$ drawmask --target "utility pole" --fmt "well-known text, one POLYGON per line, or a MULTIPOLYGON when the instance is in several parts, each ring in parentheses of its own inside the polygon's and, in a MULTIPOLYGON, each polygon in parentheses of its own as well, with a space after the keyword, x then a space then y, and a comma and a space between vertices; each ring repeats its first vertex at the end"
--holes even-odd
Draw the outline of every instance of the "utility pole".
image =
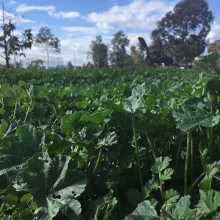
POLYGON ((73 35, 72 39, 73 37, 73 52, 74 58, 73 56, 74 60, 74 69, 76 69, 75 62, 75 46, 74 39, 75 37, 73 35))

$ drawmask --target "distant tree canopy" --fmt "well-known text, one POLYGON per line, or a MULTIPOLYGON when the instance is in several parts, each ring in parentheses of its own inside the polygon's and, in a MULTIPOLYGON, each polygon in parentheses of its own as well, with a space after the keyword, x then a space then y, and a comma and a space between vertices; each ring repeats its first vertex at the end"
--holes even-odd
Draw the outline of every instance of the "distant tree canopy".
POLYGON ((107 67, 108 65, 108 48, 102 41, 102 37, 100 36, 96 36, 96 40, 94 40, 91 42, 90 49, 91 49, 90 53, 92 57, 93 62, 96 68, 97 67, 101 68, 103 67, 107 67))
POLYGON ((32 60, 30 64, 29 63, 28 68, 38 67, 43 66, 44 61, 40 59, 35 59, 37 60, 32 60))
POLYGON ((138 37, 139 43, 141 48, 142 48, 146 51, 146 55, 147 55, 146 59, 145 59, 149 65, 154 66, 156 64, 162 65, 160 64, 164 63, 167 66, 169 66, 173 64, 173 59, 162 52, 161 48, 158 48, 158 49, 152 46, 148 47, 143 37, 138 37))
POLYGON ((47 58, 47 67, 49 67, 49 56, 51 52, 60 52, 60 40, 52 34, 51 29, 47 27, 41 27, 39 31, 35 38, 35 42, 34 42, 36 46, 42 47, 46 50, 47 58))
POLYGON ((75 68, 74 67, 71 62, 72 61, 68 61, 66 67, 67 70, 71 70, 75 68))
POLYGON ((211 53, 216 52, 220 52, 220 40, 215 40, 214 42, 209 44, 208 48, 208 52, 211 53))
POLYGON ((129 40, 126 35, 122 30, 121 30, 116 33, 115 33, 113 38, 111 42, 112 50, 109 56, 109 58, 112 64, 117 66, 121 66, 125 65, 126 60, 128 57, 127 53, 126 52, 126 48, 129 44, 129 40))
POLYGON ((0 36, 0 48, 4 49, 3 50, 3 54, 5 55, 0 55, 4 60, 5 58, 6 66, 8 69, 10 66, 10 56, 13 55, 25 56, 25 55, 22 51, 25 49, 31 48, 33 43, 31 29, 24 30, 24 32, 22 32, 20 37, 14 35, 14 31, 16 30, 15 22, 12 21, 12 18, 7 16, 7 12, 5 10, 4 5, 2 2, 2 6, 1 17, 0 19, 2 23, 1 27, 2 31, 2 32, 0 36))
POLYGON ((152 31, 151 36, 153 43, 151 47, 151 52, 158 56, 162 57, 167 55, 174 57, 179 61, 189 62, 202 53, 207 45, 206 37, 210 30, 213 20, 213 16, 211 11, 209 11, 207 2, 204 0, 182 0, 181 2, 177 3, 173 10, 167 13, 157 24, 157 29, 152 31))
POLYGON ((136 65, 144 63, 144 58, 142 50, 142 48, 138 46, 131 45, 130 50, 131 54, 130 55, 130 64, 136 65))

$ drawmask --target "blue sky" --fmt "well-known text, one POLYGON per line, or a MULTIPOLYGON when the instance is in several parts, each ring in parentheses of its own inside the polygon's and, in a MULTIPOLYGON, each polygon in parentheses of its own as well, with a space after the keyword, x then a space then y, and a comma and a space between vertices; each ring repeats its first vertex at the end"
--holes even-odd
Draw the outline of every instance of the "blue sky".
MULTIPOLYGON (((143 36, 149 45, 150 43, 150 33, 156 26, 156 22, 162 18, 167 12, 173 9, 178 0, 19 0, 9 1, 4 1, 8 14, 17 16, 17 30, 18 32, 31 27, 34 37, 42 26, 50 27, 52 32, 57 37, 61 39, 61 54, 57 55, 63 59, 63 65, 69 60, 74 64, 79 65, 87 63, 89 59, 87 55, 91 41, 95 39, 95 36, 100 35, 102 36, 104 42, 109 45, 114 33, 121 29, 123 29, 130 40, 130 43, 136 45, 138 36, 143 36)), ((220 0, 207 0, 210 9, 215 17, 212 29, 208 36, 209 41, 212 42, 217 39, 220 39, 220 0)), ((26 53, 44 55, 45 53, 39 48, 33 47, 34 48, 26 53)))

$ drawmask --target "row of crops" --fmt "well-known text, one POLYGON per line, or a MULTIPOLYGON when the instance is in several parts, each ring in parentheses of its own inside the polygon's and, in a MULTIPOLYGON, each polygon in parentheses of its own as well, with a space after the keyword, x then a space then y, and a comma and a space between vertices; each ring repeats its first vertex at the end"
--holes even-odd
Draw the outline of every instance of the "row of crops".
POLYGON ((167 220, 220 219, 220 100, 220 70, 213 61, 216 55, 208 58, 193 69, 182 70, 175 68, 151 68, 146 66, 102 69, 87 69, 70 71, 6 70, 0 70, 0 220, 18 219, 23 220, 70 220, 137 220, 162 219, 167 220))

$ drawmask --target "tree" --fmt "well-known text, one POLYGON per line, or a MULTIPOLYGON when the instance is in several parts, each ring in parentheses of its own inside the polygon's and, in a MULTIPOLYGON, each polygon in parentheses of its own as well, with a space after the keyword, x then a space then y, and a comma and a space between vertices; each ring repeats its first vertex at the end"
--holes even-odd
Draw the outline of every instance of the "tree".
POLYGON ((132 64, 136 65, 144 63, 144 58, 142 50, 142 48, 137 46, 131 45, 130 47, 130 51, 131 53, 129 58, 127 62, 130 64, 132 64))
POLYGON ((166 56, 168 55, 163 54, 162 50, 159 49, 161 48, 154 48, 154 46, 148 47, 145 40, 141 37, 138 37, 139 43, 141 48, 146 51, 146 60, 149 65, 154 66, 155 66, 155 64, 161 65, 162 64, 169 66, 173 64, 173 60, 172 57, 166 56))
POLYGON ((211 53, 216 52, 220 52, 220 40, 215 40, 214 42, 209 44, 208 48, 208 52, 211 53))
POLYGON ((100 36, 96 36, 96 40, 92 41, 90 47, 91 50, 90 53, 92 57, 93 62, 96 68, 97 67, 101 68, 103 67, 107 67, 108 65, 107 58, 108 60, 108 48, 102 41, 102 37, 100 36))
POLYGON ((67 70, 71 70, 75 68, 74 67, 70 61, 68 61, 66 67, 67 70))
POLYGON ((35 42, 36 46, 42 47, 46 50, 47 58, 47 68, 49 68, 49 56, 51 52, 60 52, 60 40, 51 33, 51 29, 47 27, 41 27, 39 31, 35 38, 35 42))
POLYGON ((10 66, 10 56, 13 55, 25 56, 25 55, 22 51, 25 49, 31 49, 32 43, 33 43, 31 29, 23 30, 25 31, 21 33, 20 37, 18 36, 14 36, 14 32, 16 28, 15 24, 12 22, 12 18, 8 16, 7 15, 6 11, 5 10, 3 2, 2 5, 2 19, 1 17, 2 24, 1 29, 2 27, 2 35, 0 35, 0 46, 3 50, 4 55, 0 55, 4 60, 5 58, 6 66, 8 69, 10 66))
POLYGON ((123 66, 125 63, 128 56, 126 52, 126 48, 129 44, 129 40, 125 34, 122 30, 121 30, 115 34, 111 42, 112 47, 112 51, 111 52, 109 58, 112 64, 118 66, 123 66))
POLYGON ((213 16, 211 11, 209 11, 207 2, 204 0, 183 0, 174 7, 173 11, 168 12, 162 20, 157 23, 157 29, 152 31, 151 36, 153 42, 153 46, 156 51, 162 50, 161 56, 167 55, 175 57, 179 61, 189 62, 202 53, 207 45, 206 37, 210 30, 213 20, 213 16))
POLYGON ((31 62, 28 66, 28 68, 38 67, 38 68, 42 66, 43 66, 44 61, 40 59, 38 59, 31 61, 31 62))

